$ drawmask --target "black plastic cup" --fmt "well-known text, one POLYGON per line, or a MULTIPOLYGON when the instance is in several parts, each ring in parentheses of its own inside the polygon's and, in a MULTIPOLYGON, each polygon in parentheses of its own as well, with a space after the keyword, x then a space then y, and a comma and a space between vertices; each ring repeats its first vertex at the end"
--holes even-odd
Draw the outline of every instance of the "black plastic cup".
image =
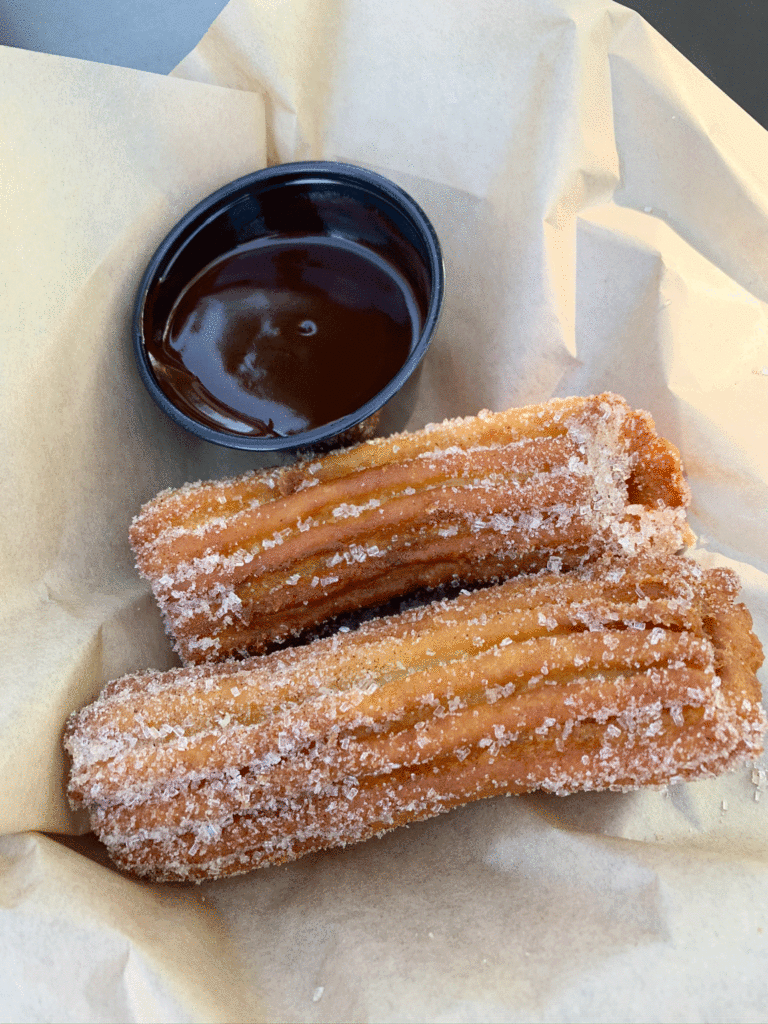
POLYGON ((433 227, 417 203, 397 185, 376 173, 347 164, 331 162, 299 162, 265 168, 226 185, 198 204, 178 222, 153 255, 140 283, 134 311, 133 338, 138 369, 145 386, 159 407, 176 423, 201 439, 231 448, 267 452, 282 452, 325 447, 366 436, 366 425, 377 422, 383 408, 414 388, 416 373, 436 329, 444 294, 444 271, 440 245, 433 227), (240 433, 204 423, 178 407, 158 383, 150 348, 164 336, 175 302, 188 284, 215 260, 243 245, 265 238, 287 238, 299 236, 332 236, 362 245, 395 268, 406 279, 421 311, 420 329, 401 368, 375 396, 347 415, 311 429, 276 437, 240 433))

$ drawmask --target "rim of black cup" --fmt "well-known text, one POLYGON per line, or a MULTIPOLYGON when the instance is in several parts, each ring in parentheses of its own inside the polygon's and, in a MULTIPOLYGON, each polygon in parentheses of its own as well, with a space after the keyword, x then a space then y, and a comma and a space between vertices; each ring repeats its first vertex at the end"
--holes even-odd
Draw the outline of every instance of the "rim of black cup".
POLYGON ((201 439, 229 448, 268 452, 293 451, 318 445, 350 430, 382 409, 401 389, 421 363, 437 326, 444 297, 445 275, 441 248, 436 232, 423 210, 410 195, 392 181, 377 173, 351 164, 328 161, 304 161, 270 166, 241 177, 223 186, 198 203, 181 218, 163 240, 150 260, 140 282, 134 307, 132 330, 135 359, 143 383, 156 404, 178 425, 201 439), (255 189, 261 191, 311 179, 343 185, 347 183, 383 196, 406 216, 424 244, 431 281, 431 290, 421 333, 402 367, 380 392, 353 412, 323 425, 304 431, 279 437, 268 437, 232 433, 203 424, 180 410, 161 389, 154 375, 146 348, 143 326, 145 303, 154 286, 162 280, 161 271, 195 234, 219 215, 240 195, 255 189))

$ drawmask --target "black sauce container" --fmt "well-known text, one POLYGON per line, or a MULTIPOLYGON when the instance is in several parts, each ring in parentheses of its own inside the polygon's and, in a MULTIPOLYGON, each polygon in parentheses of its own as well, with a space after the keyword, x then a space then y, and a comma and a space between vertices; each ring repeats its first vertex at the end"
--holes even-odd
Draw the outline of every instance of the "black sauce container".
POLYGON ((300 162, 264 168, 223 187, 188 212, 166 237, 148 264, 138 291, 133 318, 133 339, 137 365, 143 382, 158 405, 176 423, 201 438, 226 447, 265 452, 281 452, 328 447, 369 436, 385 407, 399 404, 401 416, 414 397, 416 372, 436 329, 444 294, 444 270, 439 241, 431 224, 417 203, 397 185, 376 173, 347 164, 331 162, 300 162), (210 263, 241 247, 262 239, 290 239, 299 236, 318 236, 344 240, 371 251, 395 269, 407 283, 421 313, 410 350, 402 366, 378 393, 354 410, 330 422, 282 436, 264 436, 230 430, 205 422, 186 411, 160 386, 153 356, 164 335, 179 295, 210 263))

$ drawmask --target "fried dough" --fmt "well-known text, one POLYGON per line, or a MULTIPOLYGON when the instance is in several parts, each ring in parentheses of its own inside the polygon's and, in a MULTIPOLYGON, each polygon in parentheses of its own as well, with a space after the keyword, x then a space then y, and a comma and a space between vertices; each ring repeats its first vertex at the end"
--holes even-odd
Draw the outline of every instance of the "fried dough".
POLYGON ((126 677, 109 684, 97 701, 71 718, 64 743, 73 760, 68 792, 73 806, 87 809, 91 824, 119 868, 158 880, 206 880, 295 859, 309 852, 353 843, 483 797, 532 791, 623 790, 716 774, 760 753, 766 723, 756 673, 763 657, 746 608, 736 600, 739 582, 729 569, 706 570, 679 556, 606 557, 572 571, 524 575, 504 583, 381 619, 312 643, 250 659, 126 677))
POLYGON ((675 553, 691 539, 684 515, 689 496, 677 450, 657 434, 649 414, 632 409, 618 396, 605 394, 588 398, 559 399, 530 407, 448 421, 414 432, 375 440, 286 468, 251 473, 233 480, 194 484, 158 495, 134 519, 130 534, 139 570, 149 581, 182 661, 187 664, 258 653, 342 614, 377 606, 414 590, 454 583, 485 583, 548 567, 572 568, 606 553, 675 553))

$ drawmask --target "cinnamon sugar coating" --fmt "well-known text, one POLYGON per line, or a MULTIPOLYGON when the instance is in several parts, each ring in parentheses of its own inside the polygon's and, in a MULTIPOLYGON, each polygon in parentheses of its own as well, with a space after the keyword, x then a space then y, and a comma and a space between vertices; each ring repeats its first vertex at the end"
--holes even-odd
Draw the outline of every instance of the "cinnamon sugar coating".
POLYGON ((204 880, 289 861, 311 851, 355 842, 479 798, 541 789, 563 795, 577 790, 628 789, 715 774, 759 753, 766 724, 756 672, 763 659, 747 610, 737 601, 738 579, 727 569, 704 570, 682 556, 609 557, 569 572, 543 572, 374 621, 311 644, 249 659, 126 677, 109 684, 96 702, 70 718, 65 744, 73 762, 68 789, 73 806, 87 808, 93 828, 120 868, 159 880, 204 880))
POLYGON ((163 493, 144 507, 130 528, 138 568, 150 582, 181 659, 187 664, 257 653, 343 613, 378 605, 419 588, 434 588, 450 582, 483 583, 553 566, 571 568, 605 553, 677 552, 690 538, 684 515, 689 498, 677 449, 657 435, 650 417, 613 394, 557 400, 540 405, 449 421, 414 432, 371 441, 287 468, 251 473, 233 480, 194 484, 163 493))

